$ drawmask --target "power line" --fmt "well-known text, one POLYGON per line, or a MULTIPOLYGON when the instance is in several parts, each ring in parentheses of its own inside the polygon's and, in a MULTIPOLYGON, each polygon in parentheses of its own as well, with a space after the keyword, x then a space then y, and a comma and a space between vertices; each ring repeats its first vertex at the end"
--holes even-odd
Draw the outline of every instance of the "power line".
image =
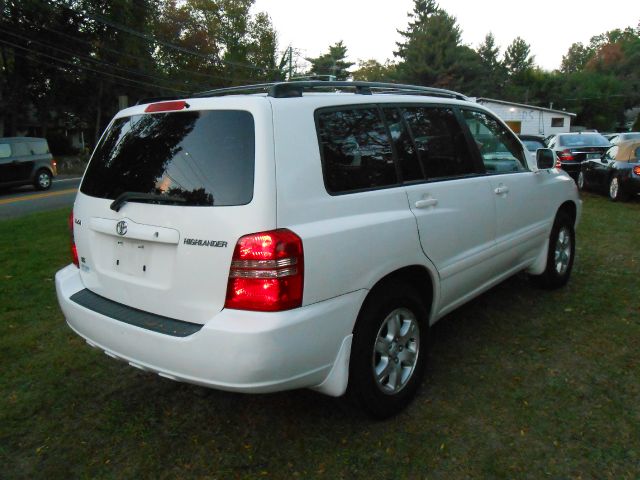
POLYGON ((254 70, 263 72, 263 68, 252 65, 234 61, 220 59, 192 50, 157 38, 153 36, 139 31, 108 19, 103 16, 86 12, 80 12, 68 6, 63 7, 77 14, 84 15, 85 17, 113 28, 130 34, 149 41, 183 53, 189 54, 209 61, 219 62, 231 65, 254 70))
POLYGON ((26 51, 57 61, 64 63, 73 67, 94 72, 103 75, 149 87, 153 87, 159 89, 182 93, 190 93, 188 91, 164 86, 132 79, 99 70, 93 69, 84 65, 78 65, 60 58, 37 51, 0 38, 0 42, 13 47, 26 51))
MULTIPOLYGON (((125 56, 135 60, 141 61, 156 66, 157 62, 150 58, 146 58, 120 51, 104 46, 100 46, 100 50, 104 50, 121 56, 125 56)), ((217 80, 231 81, 236 80, 249 82, 252 79, 235 79, 196 71, 183 68, 180 68, 180 71, 194 75, 217 80)), ((43 25, 38 27, 53 33, 67 38, 76 42, 80 42, 88 45, 92 45, 85 40, 51 28, 43 25)))
MULTIPOLYGON (((139 71, 120 66, 95 58, 88 57, 66 49, 52 46, 40 41, 31 39, 27 37, 5 30, 6 34, 19 38, 28 42, 34 43, 68 55, 72 55, 80 59, 98 64, 98 65, 119 70, 136 75, 163 82, 171 82, 170 80, 139 71)), ((201 88, 205 88, 209 86, 199 84, 195 84, 196 87, 201 88)))

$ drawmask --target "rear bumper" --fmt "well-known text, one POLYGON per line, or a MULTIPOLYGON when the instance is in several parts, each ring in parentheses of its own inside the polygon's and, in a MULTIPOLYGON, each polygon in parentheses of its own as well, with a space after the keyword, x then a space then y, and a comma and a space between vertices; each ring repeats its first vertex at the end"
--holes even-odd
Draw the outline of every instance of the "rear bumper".
POLYGON ((581 163, 579 162, 562 162, 561 160, 560 165, 561 163, 561 168, 567 172, 572 178, 576 179, 581 169, 581 163))
POLYGON ((185 337, 172 336, 132 325, 101 314, 75 303, 70 297, 84 288, 77 267, 70 265, 56 273, 56 288, 59 303, 69 326, 92 346, 104 350, 107 355, 123 360, 140 369, 157 373, 164 377, 224 390, 251 393, 259 393, 318 386, 323 383, 331 371, 343 342, 351 334, 357 314, 366 294, 364 290, 354 292, 308 306, 283 312, 267 313, 224 309, 215 315, 197 332, 185 337))

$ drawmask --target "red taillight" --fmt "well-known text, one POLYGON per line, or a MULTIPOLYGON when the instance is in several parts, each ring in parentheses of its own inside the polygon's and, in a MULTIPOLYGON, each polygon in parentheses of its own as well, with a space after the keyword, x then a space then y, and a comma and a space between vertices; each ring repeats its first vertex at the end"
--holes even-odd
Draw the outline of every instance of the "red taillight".
POLYGON ((241 237, 235 247, 230 270, 225 304, 225 308, 259 311, 279 311, 299 307, 302 303, 304 272, 304 261, 302 241, 296 234, 285 228, 271 231, 252 234, 241 237))
POLYGON ((68 219, 68 223, 70 234, 70 247, 72 259, 73 264, 79 268, 79 260, 76 246, 74 236, 74 221, 73 210, 71 212, 68 219))
POLYGON ((168 111, 175 111, 184 109, 186 106, 188 109, 188 104, 184 101, 168 101, 166 102, 155 103, 148 105, 145 109, 145 113, 150 113, 168 111))
POLYGON ((575 158, 572 153, 569 149, 565 149, 558 154, 560 160, 563 161, 573 161, 576 159, 575 158))
POLYGON ((633 172, 635 175, 640 176, 640 165, 636 166, 633 167, 633 172))

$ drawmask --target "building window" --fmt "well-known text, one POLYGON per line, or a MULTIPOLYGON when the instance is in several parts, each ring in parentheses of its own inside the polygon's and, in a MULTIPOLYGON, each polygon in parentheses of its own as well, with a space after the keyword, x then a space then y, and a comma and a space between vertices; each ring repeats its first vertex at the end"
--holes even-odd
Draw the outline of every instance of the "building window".
POLYGON ((564 120, 566 120, 562 117, 556 117, 551 119, 551 127, 564 127, 564 120))

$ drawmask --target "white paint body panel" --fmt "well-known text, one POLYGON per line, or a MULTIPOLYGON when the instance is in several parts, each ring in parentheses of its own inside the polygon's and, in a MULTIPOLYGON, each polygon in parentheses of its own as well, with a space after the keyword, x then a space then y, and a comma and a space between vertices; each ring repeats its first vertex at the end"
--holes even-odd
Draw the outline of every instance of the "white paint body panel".
MULTIPOLYGON (((518 271, 528 269, 538 274, 556 211, 564 202, 573 201, 580 215, 580 203, 575 185, 566 174, 554 169, 511 174, 474 177, 330 196, 324 185, 314 114, 318 108, 342 105, 385 103, 470 105, 478 109, 478 104, 439 98, 384 95, 373 96, 338 94, 285 99, 238 95, 221 98, 188 100, 193 109, 239 109, 251 111, 255 118, 256 150, 254 195, 251 204, 234 207, 189 207, 127 203, 118 213, 109 209, 110 201, 78 194, 73 212, 82 225, 76 225, 75 237, 83 268, 67 267, 55 275, 59 303, 71 328, 107 354, 170 378, 233 391, 262 392, 309 387, 331 395, 343 394, 348 378, 348 363, 353 327, 368 292, 384 277, 405 267, 417 266, 426 270, 433 285, 424 298, 432 298, 430 323, 518 271), (299 308, 274 314, 223 309, 230 262, 235 243, 241 235, 284 227, 302 237, 305 267, 303 305, 299 308), (116 302, 152 313, 204 325, 199 332, 180 339, 132 326, 93 312, 71 301, 70 296, 85 288, 116 302), (119 271, 113 265, 116 253, 118 237, 109 231, 123 218, 131 222, 134 247, 127 251, 130 270, 119 271), (228 241, 228 248, 189 248, 181 242, 187 237, 228 241), (416 202, 438 199, 434 206, 416 208, 416 202), (137 269, 147 259, 153 267, 142 275, 137 269), (507 195, 494 193, 499 186, 508 186, 507 195)), ((140 113, 144 107, 134 107, 118 115, 140 113)))

